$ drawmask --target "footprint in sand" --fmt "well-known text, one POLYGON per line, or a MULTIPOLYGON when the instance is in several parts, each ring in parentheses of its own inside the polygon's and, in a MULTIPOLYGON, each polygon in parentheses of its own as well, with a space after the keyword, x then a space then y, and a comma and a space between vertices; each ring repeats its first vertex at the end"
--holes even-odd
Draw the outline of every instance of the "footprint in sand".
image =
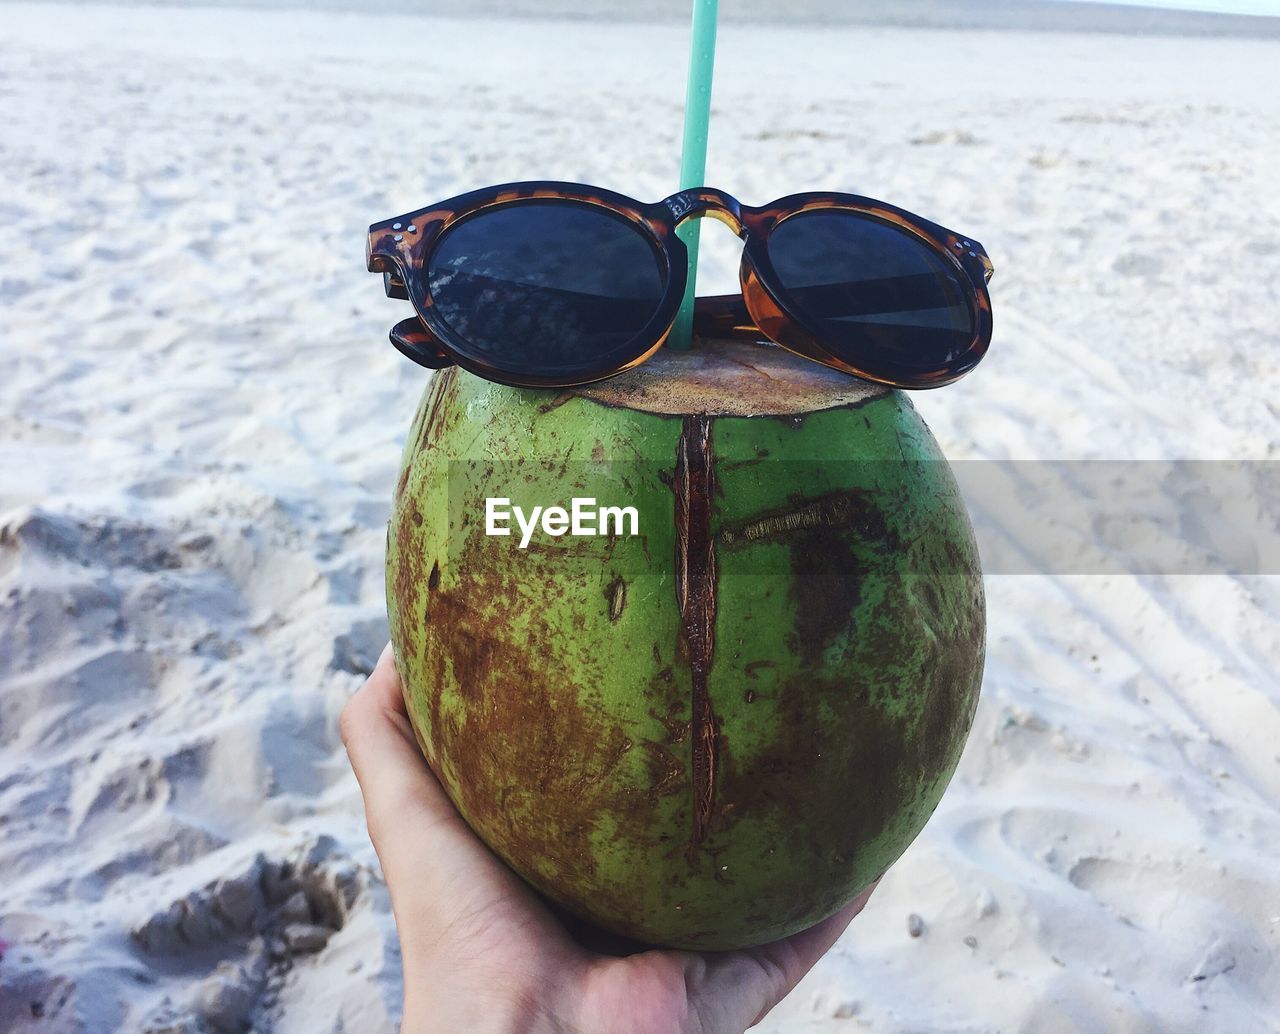
POLYGON ((129 935, 139 958, 160 981, 177 976, 187 985, 204 973, 182 1003, 166 997, 143 1023, 144 1034, 184 1029, 240 1032, 251 1028, 270 1029, 266 1016, 286 975, 307 956, 323 953, 334 935, 341 930, 367 890, 369 873, 339 854, 335 840, 324 835, 296 855, 280 861, 258 856, 242 874, 218 880, 178 899, 136 926, 129 935))

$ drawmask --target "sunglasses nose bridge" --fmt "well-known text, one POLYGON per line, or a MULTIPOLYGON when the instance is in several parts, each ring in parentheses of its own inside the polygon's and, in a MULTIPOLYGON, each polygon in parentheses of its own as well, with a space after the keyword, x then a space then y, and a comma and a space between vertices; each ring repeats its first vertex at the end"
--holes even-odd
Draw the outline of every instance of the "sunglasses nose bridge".
POLYGON ((745 233, 744 225, 739 217, 728 211, 716 209, 709 209, 699 215, 714 219, 726 225, 740 238, 744 237, 745 233))
POLYGON ((745 227, 742 219, 740 203, 733 197, 716 188, 700 187, 682 191, 668 198, 664 202, 672 214, 677 227, 687 219, 709 217, 726 224, 740 238, 745 236, 745 227))

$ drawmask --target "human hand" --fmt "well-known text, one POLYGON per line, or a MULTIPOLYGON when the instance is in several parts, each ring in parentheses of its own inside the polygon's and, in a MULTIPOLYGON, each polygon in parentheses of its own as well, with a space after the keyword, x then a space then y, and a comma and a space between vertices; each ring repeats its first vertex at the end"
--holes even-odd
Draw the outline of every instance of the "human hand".
POLYGON ((421 755, 409 721, 390 647, 386 649, 369 679, 345 707, 339 726, 364 798, 368 828, 384 872, 400 937, 405 993, 402 1034, 544 1034, 738 1034, 761 1020, 803 977, 865 906, 874 884, 840 912, 807 930, 775 943, 738 951, 708 953, 650 949, 623 957, 598 953, 585 944, 582 925, 560 914, 491 852, 465 824, 421 755))

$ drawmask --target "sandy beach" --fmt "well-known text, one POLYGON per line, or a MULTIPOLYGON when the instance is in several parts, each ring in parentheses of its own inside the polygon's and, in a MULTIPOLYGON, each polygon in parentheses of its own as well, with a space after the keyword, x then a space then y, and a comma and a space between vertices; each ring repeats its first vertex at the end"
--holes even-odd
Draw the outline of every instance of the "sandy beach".
MULTIPOLYGON (((302 11, 3 3, 0 38, 0 580, 0 1032, 390 1031, 402 996, 395 927, 336 719, 387 641, 382 567, 385 526, 402 443, 428 375, 385 343, 400 312, 363 267, 368 223, 485 184, 540 178, 586 181, 652 201, 676 189, 686 26, 302 11)), ((955 386, 913 398, 951 459, 1280 459, 1280 98, 1275 37, 726 24, 721 34, 707 180, 754 204, 821 187, 880 197, 982 239, 994 262, 995 339, 984 366, 955 386)), ((990 576, 988 668, 975 726, 956 778, 932 820, 834 950, 757 1029, 772 1034, 819 1032, 1280 1032, 1280 579, 1260 576, 1079 574, 990 576)), ((702 292, 735 290, 739 241, 708 219, 703 231, 702 292)))

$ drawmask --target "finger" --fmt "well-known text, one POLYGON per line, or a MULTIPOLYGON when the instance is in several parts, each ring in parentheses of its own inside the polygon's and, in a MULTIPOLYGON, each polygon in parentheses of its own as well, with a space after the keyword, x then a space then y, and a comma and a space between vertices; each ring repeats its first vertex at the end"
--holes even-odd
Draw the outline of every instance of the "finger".
POLYGON ((812 927, 784 939, 761 946, 718 956, 694 956, 693 972, 689 974, 692 1004, 708 1030, 740 1030, 756 1025, 792 990, 843 933, 851 922, 864 908, 879 882, 878 878, 843 909, 812 927))
POLYGON ((842 935, 854 918, 863 911, 880 881, 879 877, 845 907, 827 919, 784 940, 752 950, 757 956, 775 962, 786 970, 790 984, 783 993, 784 997, 833 945, 842 935))

